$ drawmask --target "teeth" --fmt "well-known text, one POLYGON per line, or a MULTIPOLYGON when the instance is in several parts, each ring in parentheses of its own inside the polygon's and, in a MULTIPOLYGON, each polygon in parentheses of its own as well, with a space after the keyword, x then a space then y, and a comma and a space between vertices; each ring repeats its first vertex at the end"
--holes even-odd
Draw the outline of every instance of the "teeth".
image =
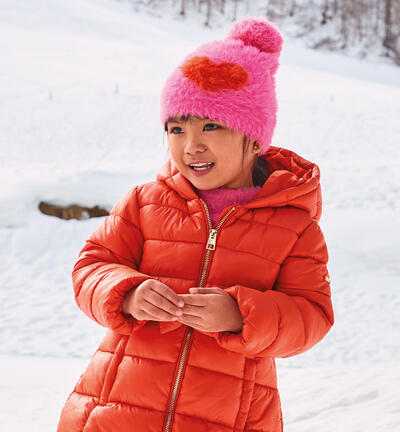
POLYGON ((213 164, 214 163, 198 163, 194 164, 190 164, 190 167, 197 171, 206 170, 210 168, 213 164))
POLYGON ((190 166, 195 167, 202 167, 207 166, 213 164, 211 163, 198 163, 194 164, 190 164, 190 166))

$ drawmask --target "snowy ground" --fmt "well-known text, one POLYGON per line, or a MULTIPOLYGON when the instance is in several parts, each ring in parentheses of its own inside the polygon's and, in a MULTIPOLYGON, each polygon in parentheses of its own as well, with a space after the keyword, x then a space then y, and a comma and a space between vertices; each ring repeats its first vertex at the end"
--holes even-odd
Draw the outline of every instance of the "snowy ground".
MULTIPOLYGON (((135 16, 127 3, 110 0, 20 0, 2 0, 0 15, 0 132, 0 363, 0 423, 2 431, 54 431, 62 405, 106 331, 81 313, 74 302, 70 278, 72 266, 85 239, 100 223, 100 219, 63 221, 43 215, 36 209, 41 200, 62 203, 98 204, 110 207, 132 186, 152 179, 167 156, 166 143, 158 117, 158 93, 168 73, 197 42, 222 36, 221 31, 206 32, 192 23, 190 40, 183 38, 184 24, 170 20, 161 23, 147 16, 135 16)), ((278 79, 279 117, 273 145, 290 148, 320 166, 324 205, 321 221, 330 256, 329 264, 336 323, 324 340, 306 354, 278 361, 279 383, 287 432, 375 432, 400 429, 400 393, 397 386, 400 376, 400 297, 398 286, 400 271, 400 146, 400 69, 386 65, 365 64, 359 61, 307 50, 292 42, 285 45, 278 79)))

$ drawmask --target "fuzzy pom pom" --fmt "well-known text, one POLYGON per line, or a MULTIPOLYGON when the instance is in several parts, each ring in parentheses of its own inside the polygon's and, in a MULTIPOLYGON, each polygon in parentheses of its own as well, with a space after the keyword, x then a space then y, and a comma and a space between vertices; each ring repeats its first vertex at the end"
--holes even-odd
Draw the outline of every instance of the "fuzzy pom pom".
POLYGON ((265 18, 261 17, 246 17, 235 23, 228 34, 227 38, 234 39, 238 39, 244 42, 244 44, 256 47, 263 52, 272 53, 279 53, 282 48, 283 40, 281 35, 276 26, 265 18))

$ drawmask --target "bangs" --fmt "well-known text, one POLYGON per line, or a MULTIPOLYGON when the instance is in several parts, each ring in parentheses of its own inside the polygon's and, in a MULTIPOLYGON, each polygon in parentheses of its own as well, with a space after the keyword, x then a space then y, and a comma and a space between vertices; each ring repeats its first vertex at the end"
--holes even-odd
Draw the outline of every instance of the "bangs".
POLYGON ((188 121, 190 121, 194 119, 201 120, 209 120, 211 119, 207 117, 203 117, 195 115, 188 114, 186 115, 178 115, 173 117, 169 117, 165 123, 164 126, 164 130, 167 131, 168 129, 168 122, 171 122, 184 123, 188 121))

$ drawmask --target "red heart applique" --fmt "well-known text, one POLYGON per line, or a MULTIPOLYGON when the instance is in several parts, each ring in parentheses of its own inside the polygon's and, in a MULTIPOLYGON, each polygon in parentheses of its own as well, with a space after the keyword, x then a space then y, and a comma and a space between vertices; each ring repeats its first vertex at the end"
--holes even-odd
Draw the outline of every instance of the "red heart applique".
POLYGON ((203 57, 198 56, 192 58, 185 62, 181 69, 185 77, 197 85, 204 90, 211 91, 216 91, 226 89, 236 90, 245 86, 249 79, 247 71, 240 65, 223 61, 222 63, 217 64, 213 62, 207 57, 203 56, 203 57))

